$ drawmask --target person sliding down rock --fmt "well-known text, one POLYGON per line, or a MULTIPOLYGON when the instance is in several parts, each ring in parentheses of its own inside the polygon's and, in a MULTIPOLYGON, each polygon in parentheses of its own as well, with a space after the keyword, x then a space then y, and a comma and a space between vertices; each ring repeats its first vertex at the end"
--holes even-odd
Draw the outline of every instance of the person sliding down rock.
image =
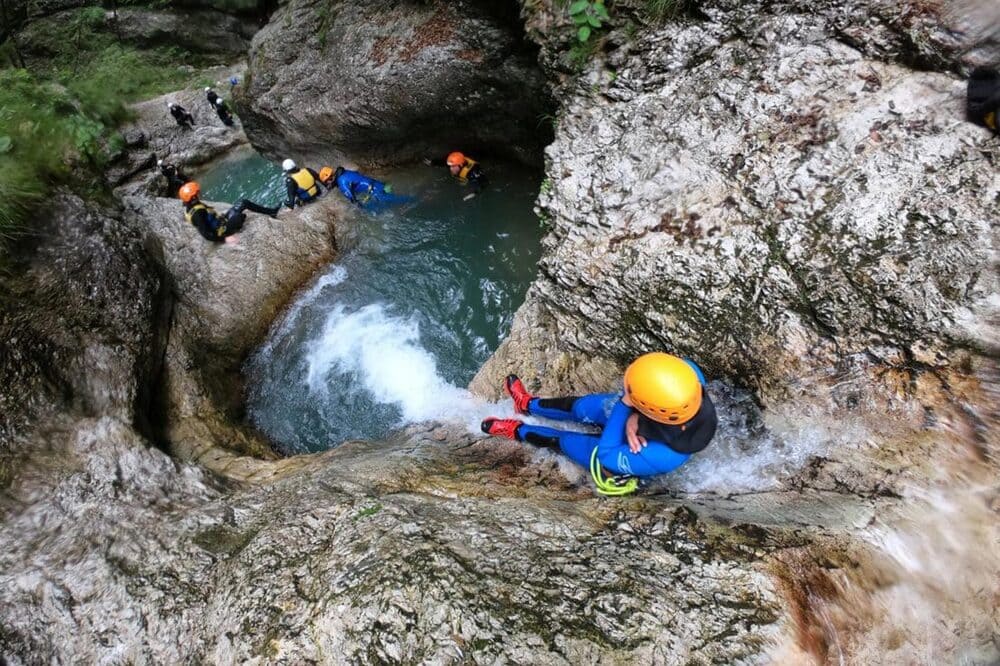
POLYGON ((271 208, 257 204, 246 199, 242 199, 224 213, 220 214, 215 209, 200 202, 200 187, 197 182, 192 181, 185 184, 180 188, 179 197, 184 204, 186 220, 195 227, 204 238, 210 241, 233 244, 237 242, 237 233, 242 229, 246 220, 245 209, 277 218, 279 207, 271 208))
POLYGON ((287 196, 285 204, 289 209, 294 209, 295 205, 302 205, 314 201, 322 192, 319 174, 310 168, 299 168, 293 159, 285 159, 282 164, 282 168, 285 174, 285 181, 287 196))
POLYGON ((181 187, 185 183, 190 179, 182 172, 180 168, 161 159, 156 163, 167 182, 167 196, 172 197, 177 196, 181 187))
POLYGON ((194 121, 193 115, 188 112, 184 107, 172 102, 167 102, 167 106, 171 114, 179 126, 186 129, 193 129, 194 121))
POLYGON ((424 158, 424 163, 430 166, 447 166, 452 176, 456 178, 461 184, 470 186, 472 192, 466 195, 462 200, 469 200, 481 192, 487 186, 487 179, 479 163, 466 157, 462 152, 451 152, 444 160, 424 158))
POLYGON ((222 97, 217 97, 215 104, 216 112, 221 121, 227 126, 234 126, 234 121, 233 116, 228 106, 222 97))
POLYGON ((981 67, 974 70, 970 76, 967 91, 967 117, 971 122, 990 129, 996 134, 1000 135, 1000 80, 1000 73, 995 70, 981 67))
POLYGON ((504 389, 512 396, 517 413, 564 421, 572 421, 602 428, 600 435, 568 431, 525 423, 515 419, 486 418, 481 425, 483 432, 560 451, 578 464, 590 469, 599 492, 611 495, 627 494, 637 487, 637 478, 671 472, 688 460, 691 455, 706 448, 716 433, 718 421, 714 406, 704 387, 704 375, 693 362, 669 354, 656 352, 643 355, 633 361, 624 374, 624 394, 593 394, 580 397, 541 398, 530 395, 517 375, 508 375, 504 389))

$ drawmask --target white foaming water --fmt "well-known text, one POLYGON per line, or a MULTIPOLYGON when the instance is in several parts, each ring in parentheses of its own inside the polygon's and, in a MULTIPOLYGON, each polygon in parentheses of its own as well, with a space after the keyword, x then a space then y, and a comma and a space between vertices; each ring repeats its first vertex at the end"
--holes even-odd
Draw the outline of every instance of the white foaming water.
MULTIPOLYGON (((423 421, 441 421, 461 424, 471 432, 480 433, 479 424, 485 416, 513 417, 562 429, 581 429, 578 424, 552 422, 515 415, 510 399, 492 404, 447 381, 441 374, 434 354, 423 346, 417 316, 392 315, 381 301, 354 308, 346 304, 324 305, 325 290, 346 282, 349 271, 338 265, 323 276, 298 299, 252 359, 250 364, 267 364, 280 341, 286 340, 321 307, 326 322, 304 338, 305 353, 298 371, 303 388, 317 404, 341 406, 325 408, 332 419, 349 406, 329 401, 335 382, 352 381, 376 403, 398 408, 397 427, 423 421)), ((718 382, 708 385, 720 415, 720 428, 713 443, 674 473, 650 480, 652 490, 731 493, 775 488, 792 473, 802 468, 814 454, 835 446, 854 446, 867 437, 859 428, 847 428, 843 422, 827 427, 809 418, 771 416, 768 428, 764 427, 760 413, 746 395, 718 382)), ((568 479, 582 479, 585 475, 569 461, 558 456, 568 479)), ((299 426, 292 421, 285 426, 294 430, 299 426)))
POLYGON ((257 362, 272 353, 275 343, 285 338, 289 332, 296 324, 304 308, 314 303, 326 287, 331 287, 342 283, 348 276, 346 269, 340 266, 334 266, 330 271, 319 278, 300 298, 296 299, 276 327, 271 330, 265 342, 259 349, 251 362, 257 362))
POLYGON ((310 391, 322 395, 328 392, 330 373, 335 371, 353 376, 379 403, 394 404, 400 408, 402 422, 398 425, 433 420, 463 423, 473 432, 479 432, 479 423, 487 416, 510 411, 510 407, 489 403, 476 397, 466 390, 452 385, 440 376, 434 356, 421 346, 419 326, 416 319, 390 315, 382 303, 374 303, 352 311, 341 305, 335 306, 329 315, 320 337, 312 341, 308 356, 306 381, 310 391))

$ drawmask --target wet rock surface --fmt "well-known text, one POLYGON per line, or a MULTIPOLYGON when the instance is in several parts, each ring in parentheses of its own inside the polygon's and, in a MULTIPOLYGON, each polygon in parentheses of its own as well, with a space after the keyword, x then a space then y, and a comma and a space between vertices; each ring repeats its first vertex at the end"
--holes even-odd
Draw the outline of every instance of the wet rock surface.
POLYGON ((398 163, 430 156, 442 158, 451 150, 464 150, 475 156, 486 152, 538 163, 538 152, 552 136, 541 118, 553 108, 544 77, 535 64, 535 49, 522 39, 515 3, 473 2, 344 2, 330 7, 295 1, 282 6, 255 38, 250 52, 248 86, 237 98, 250 140, 268 156, 279 159, 287 156, 353 160, 359 163, 398 163))
POLYGON ((150 387, 155 381, 162 344, 156 333, 169 307, 163 276, 144 252, 138 227, 124 220, 118 207, 89 204, 72 195, 56 193, 28 236, 22 237, 0 282, 0 336, 4 341, 0 362, 0 454, 21 453, 27 444, 19 437, 33 426, 70 414, 96 417, 102 415, 140 424, 151 399, 150 387))
MULTIPOLYGON (((196 468, 177 464, 117 423, 108 419, 81 423, 56 437, 66 454, 60 469, 27 469, 5 496, 6 519, 0 531, 2 653, 62 658, 234 662, 460 661, 465 659, 595 664, 614 654, 652 663, 729 662, 755 655, 774 634, 780 614, 780 592, 765 571, 769 554, 799 547, 802 539, 789 528, 742 530, 712 517, 712 508, 649 500, 608 503, 592 499, 572 502, 524 477, 524 458, 516 448, 473 443, 461 432, 416 430, 379 445, 352 443, 323 455, 308 473, 264 486, 228 492, 196 468), (88 507, 85 522, 74 519, 81 507, 88 507), (483 470, 483 460, 493 461, 496 471, 483 470), (43 483, 45 495, 30 487, 43 483)), ((746 502, 767 510, 768 499, 746 502)))

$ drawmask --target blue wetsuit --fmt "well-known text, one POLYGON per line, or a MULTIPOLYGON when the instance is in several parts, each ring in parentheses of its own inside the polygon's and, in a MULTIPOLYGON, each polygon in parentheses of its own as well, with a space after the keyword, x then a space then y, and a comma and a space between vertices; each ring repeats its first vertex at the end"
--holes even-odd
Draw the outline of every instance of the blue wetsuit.
MULTIPOLYGON (((687 461, 691 454, 678 451, 679 445, 672 447, 665 442, 653 440, 646 434, 648 444, 637 453, 631 453, 625 434, 626 422, 633 410, 621 401, 622 394, 593 394, 573 399, 571 406, 563 399, 552 400, 533 398, 528 404, 528 414, 561 421, 572 421, 602 427, 601 434, 571 432, 539 425, 523 424, 517 428, 517 439, 540 445, 547 445, 555 440, 564 454, 585 468, 589 468, 592 454, 596 447, 598 460, 603 467, 615 474, 625 474, 637 476, 652 476, 672 471, 687 461)), ((707 394, 703 393, 702 407, 690 423, 700 431, 702 442, 695 446, 703 448, 714 434, 717 421, 714 408, 707 394)), ((687 361, 695 370, 703 387, 705 382, 703 374, 694 363, 687 361)), ((660 432, 683 432, 683 426, 668 426, 660 432)), ((640 425, 644 419, 640 416, 640 425)))
POLYGON ((408 197, 395 195, 387 191, 385 184, 355 171, 344 170, 336 179, 336 185, 345 197, 353 203, 357 203, 363 206, 370 204, 382 204, 405 203, 411 199, 408 197))

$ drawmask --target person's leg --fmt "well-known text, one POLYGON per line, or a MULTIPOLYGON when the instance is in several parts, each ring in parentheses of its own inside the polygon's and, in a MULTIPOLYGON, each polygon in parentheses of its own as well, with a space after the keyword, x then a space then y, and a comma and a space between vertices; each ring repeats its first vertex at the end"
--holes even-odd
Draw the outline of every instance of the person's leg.
POLYGON ((276 216, 279 209, 278 207, 268 207, 258 204, 246 199, 243 199, 238 202, 234 208, 239 207, 240 210, 248 210, 273 217, 276 216))
POLYGON ((557 430, 553 428, 528 424, 523 424, 517 430, 517 439, 538 446, 560 450, 565 455, 582 467, 589 468, 591 456, 599 441, 599 437, 595 435, 557 430))
POLYGON ((228 210, 225 212, 226 222, 227 236, 241 231, 246 220, 246 217, 239 203, 228 210))
POLYGON ((591 394, 586 396, 579 397, 575 396, 555 398, 532 398, 527 405, 527 413, 532 415, 555 420, 568 421, 574 421, 601 426, 607 422, 607 412, 606 407, 617 398, 617 394, 591 394))

